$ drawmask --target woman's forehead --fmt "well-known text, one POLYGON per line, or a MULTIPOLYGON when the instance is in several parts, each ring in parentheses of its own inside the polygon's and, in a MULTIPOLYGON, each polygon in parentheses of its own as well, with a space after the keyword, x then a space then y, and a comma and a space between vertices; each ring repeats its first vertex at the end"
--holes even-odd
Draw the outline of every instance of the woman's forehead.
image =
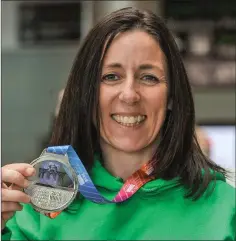
POLYGON ((165 56, 157 40, 146 32, 139 30, 131 31, 121 33, 114 38, 105 55, 103 63, 103 67, 123 65, 126 66, 130 64, 135 64, 136 66, 145 65, 155 65, 159 68, 163 70, 165 69, 165 56))

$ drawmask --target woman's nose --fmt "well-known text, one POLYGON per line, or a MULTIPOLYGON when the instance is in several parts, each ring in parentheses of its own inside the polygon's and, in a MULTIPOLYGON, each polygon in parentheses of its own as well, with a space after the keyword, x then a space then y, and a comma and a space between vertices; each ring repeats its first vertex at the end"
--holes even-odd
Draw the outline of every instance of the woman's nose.
POLYGON ((122 88, 119 97, 120 100, 130 105, 135 104, 140 100, 140 95, 138 91, 138 86, 137 88, 136 83, 127 83, 122 86, 122 88))

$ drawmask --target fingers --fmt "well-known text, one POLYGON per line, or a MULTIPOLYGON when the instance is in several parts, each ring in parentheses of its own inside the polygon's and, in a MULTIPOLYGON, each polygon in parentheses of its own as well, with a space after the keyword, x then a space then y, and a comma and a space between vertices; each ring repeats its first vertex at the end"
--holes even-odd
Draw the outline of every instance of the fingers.
POLYGON ((30 201, 30 197, 21 191, 17 190, 2 189, 2 201, 20 202, 25 203, 29 203, 30 201))
POLYGON ((28 185, 28 181, 21 173, 16 171, 12 169, 2 169, 2 182, 12 183, 17 185, 21 187, 27 187, 28 185))
MULTIPOLYGON (((28 186, 28 182, 25 177, 28 177, 34 175, 36 171, 32 166, 32 165, 25 163, 13 163, 15 164, 10 164, 5 166, 1 168, 2 180, 2 182, 8 183, 12 183, 17 185, 21 187, 26 187, 28 186)), ((5 185, 4 188, 6 188, 5 185)))
POLYGON ((14 184, 11 184, 8 189, 11 190, 18 190, 22 191, 23 189, 20 187, 14 184))
POLYGON ((12 163, 14 164, 9 164, 2 167, 2 171, 3 170, 7 169, 14 170, 20 173, 24 176, 27 177, 31 176, 35 174, 35 170, 32 165, 31 165, 27 163, 12 163))
MULTIPOLYGON (((29 184, 28 180, 26 179, 24 175, 23 175, 19 172, 13 169, 9 169, 6 167, 4 168, 2 168, 2 183, 3 181, 6 185, 7 183, 12 184, 12 183, 17 185, 21 187, 27 187, 29 184)), ((30 172, 32 176, 33 175, 35 174, 35 169, 30 167, 30 168, 29 168, 26 169, 25 173, 28 173, 28 177, 30 172)), ((5 184, 4 187, 2 188, 6 188, 5 184)))
POLYGON ((13 202, 2 202, 1 212, 10 212, 21 211, 23 207, 19 203, 13 202))
POLYGON ((9 188, 8 185, 3 182, 2 181, 2 186, 0 187, 7 189, 9 188))
POLYGON ((1 215, 1 226, 3 227, 1 227, 3 231, 4 226, 5 228, 6 221, 13 217, 13 214, 14 216, 15 212, 2 212, 1 215))
POLYGON ((12 190, 22 190, 22 188, 14 184, 12 184, 8 185, 3 182, 2 183, 2 188, 12 190))
POLYGON ((4 227, 7 220, 11 218, 14 215, 15 211, 21 211, 23 206, 19 203, 29 203, 30 201, 30 197, 23 192, 22 193, 22 188, 26 187, 29 185, 29 181, 25 178, 31 176, 35 174, 35 170, 32 166, 32 165, 25 163, 16 163, 14 164, 10 164, 3 167, 1 169, 2 188, 1 189, 2 193, 1 208, 1 215, 2 227, 4 227))
POLYGON ((15 213, 16 212, 4 212, 3 214, 2 212, 2 217, 4 220, 8 220, 8 219, 12 218, 15 213))

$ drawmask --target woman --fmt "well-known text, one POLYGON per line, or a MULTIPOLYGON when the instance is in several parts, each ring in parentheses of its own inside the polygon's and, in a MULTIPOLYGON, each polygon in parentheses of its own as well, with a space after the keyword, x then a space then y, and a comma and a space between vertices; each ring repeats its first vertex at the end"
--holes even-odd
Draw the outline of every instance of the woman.
MULTIPOLYGON (((225 171, 204 156, 197 143, 194 132, 195 123, 193 98, 187 76, 179 53, 171 35, 162 21, 151 12, 126 7, 107 16, 91 30, 76 57, 65 91, 51 141, 51 145, 72 145, 88 170, 94 183, 103 196, 110 199, 115 196, 129 177, 151 160, 155 161, 153 177, 129 199, 118 204, 97 204, 79 196, 71 205, 53 220, 34 211, 30 205, 24 205, 24 209, 7 222, 3 238, 8 239, 21 239, 98 240, 201 240, 233 240, 235 236, 235 219, 234 189, 225 183, 225 171)), ((13 190, 27 185, 26 177, 33 175, 34 170, 27 164, 13 164, 2 168, 2 182, 15 183, 10 189, 5 184, 2 190, 2 207, 3 227, 15 210, 21 210, 21 206, 16 202, 29 202, 29 197, 18 190, 13 190)))

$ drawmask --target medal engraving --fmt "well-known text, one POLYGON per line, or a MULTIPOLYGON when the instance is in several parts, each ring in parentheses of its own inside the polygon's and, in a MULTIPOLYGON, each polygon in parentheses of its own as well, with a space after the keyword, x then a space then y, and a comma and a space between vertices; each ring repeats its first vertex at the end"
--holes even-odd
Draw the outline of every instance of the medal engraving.
POLYGON ((28 189, 28 193, 31 197, 31 200, 32 204, 33 204, 39 208, 43 209, 52 210, 52 211, 55 209, 62 208, 66 205, 65 204, 69 202, 73 196, 74 192, 74 190, 69 188, 66 190, 60 189, 34 184, 28 189))

